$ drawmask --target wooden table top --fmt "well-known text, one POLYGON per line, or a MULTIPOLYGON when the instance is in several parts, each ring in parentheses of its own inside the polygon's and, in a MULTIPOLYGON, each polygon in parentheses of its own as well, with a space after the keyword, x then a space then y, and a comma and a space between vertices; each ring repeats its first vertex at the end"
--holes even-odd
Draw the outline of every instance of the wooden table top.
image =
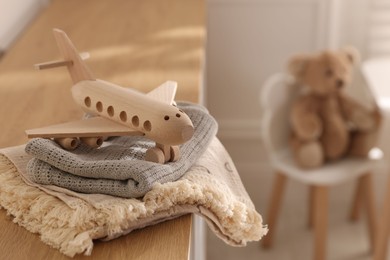
MULTIPOLYGON (((96 77, 123 86, 133 87, 146 93, 167 80, 178 81, 177 100, 199 101, 205 34, 205 10, 204 1, 194 0, 168 0, 164 1, 156 0, 82 0, 55 0, 50 3, 20 37, 0 61, 0 148, 22 144, 28 141, 23 130, 77 119, 81 117, 82 111, 71 98, 70 89, 72 83, 66 68, 37 71, 33 69, 33 64, 61 58, 52 33, 52 28, 60 28, 66 32, 80 52, 88 51, 92 57, 87 62, 96 77)), ((140 230, 110 242, 97 242, 92 254, 94 259, 186 259, 189 253, 192 216, 188 215, 180 218, 140 230)), ((38 259, 67 259, 63 255, 41 242, 37 235, 30 233, 12 222, 2 209, 0 215, 0 250, 6 259, 27 259, 34 255, 38 259)))

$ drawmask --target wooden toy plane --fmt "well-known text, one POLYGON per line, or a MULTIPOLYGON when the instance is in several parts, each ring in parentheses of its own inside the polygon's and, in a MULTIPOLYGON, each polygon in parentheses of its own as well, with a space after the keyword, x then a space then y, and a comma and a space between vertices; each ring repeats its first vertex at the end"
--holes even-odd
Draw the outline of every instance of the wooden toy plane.
POLYGON ((53 29, 54 35, 59 49, 65 60, 42 63, 34 66, 38 69, 42 69, 67 66, 69 72, 74 84, 71 91, 74 100, 84 111, 95 116, 90 118, 26 131, 27 137, 32 138, 38 137, 47 138, 52 138, 65 149, 71 150, 76 148, 80 141, 92 147, 99 147, 108 136, 144 136, 156 142, 156 146, 146 151, 145 160, 160 163, 178 160, 180 153, 178 145, 185 143, 193 136, 194 130, 192 122, 186 114, 174 105, 174 98, 178 84, 172 81, 168 81, 145 95, 135 90, 124 88, 102 80, 96 79, 83 61, 86 55, 80 55, 64 31, 53 29))

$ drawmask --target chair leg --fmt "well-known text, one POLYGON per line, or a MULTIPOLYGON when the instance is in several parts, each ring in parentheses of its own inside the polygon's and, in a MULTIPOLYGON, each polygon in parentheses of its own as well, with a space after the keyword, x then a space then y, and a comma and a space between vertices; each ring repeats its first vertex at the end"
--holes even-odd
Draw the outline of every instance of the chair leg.
POLYGON ((267 223, 269 230, 267 234, 263 239, 263 243, 262 244, 263 248, 272 248, 273 238, 275 231, 278 215, 281 204, 282 197, 285 189, 286 177, 283 173, 278 172, 275 177, 275 178, 268 208, 267 223))
POLYGON ((308 206, 308 227, 311 228, 313 227, 314 219, 314 194, 315 186, 309 186, 309 192, 308 201, 309 205, 308 206))
POLYGON ((314 189, 314 231, 314 260, 322 260, 326 259, 327 234, 328 218, 328 187, 324 186, 315 186, 314 189))
POLYGON ((349 219, 352 221, 356 221, 359 219, 359 215, 362 204, 364 188, 363 185, 363 181, 359 178, 357 185, 355 189, 355 193, 354 194, 352 207, 350 212, 349 219))
POLYGON ((379 224, 380 229, 378 229, 375 246, 374 247, 374 260, 385 260, 387 252, 387 248, 390 229, 390 178, 388 178, 387 188, 385 196, 383 202, 383 209, 379 224))
POLYGON ((359 182, 361 182, 362 183, 364 200, 364 206, 367 213, 368 228, 371 246, 372 251, 373 250, 375 243, 376 234, 377 222, 376 223, 377 218, 375 202, 373 187, 372 179, 372 175, 371 173, 367 173, 359 178, 359 182))

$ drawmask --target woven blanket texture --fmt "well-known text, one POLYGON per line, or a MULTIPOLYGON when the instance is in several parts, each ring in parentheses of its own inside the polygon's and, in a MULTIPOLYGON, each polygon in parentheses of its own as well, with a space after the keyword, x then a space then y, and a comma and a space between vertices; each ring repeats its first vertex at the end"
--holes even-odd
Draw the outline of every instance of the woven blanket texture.
POLYGON ((261 216, 256 210, 241 181, 238 173, 229 155, 218 139, 214 137, 208 148, 190 169, 177 181, 162 183, 155 183, 150 191, 141 199, 132 198, 128 199, 99 194, 88 194, 74 192, 57 186, 36 184, 29 179, 30 175, 26 173, 26 166, 31 157, 24 152, 25 146, 14 147, 0 150, 0 206, 7 210, 8 214, 14 216, 13 221, 24 227, 31 232, 39 234, 42 241, 68 256, 72 256, 83 253, 89 256, 92 252, 94 239, 109 240, 128 233, 133 230, 190 213, 195 213, 202 216, 212 231, 220 238, 228 244, 234 246, 244 246, 247 242, 260 240, 267 232, 267 228, 263 225, 261 216))
POLYGON ((155 183, 164 183, 178 180, 193 165, 206 149, 217 131, 217 123, 204 107, 198 105, 182 102, 177 105, 189 116, 193 123, 195 132, 191 140, 180 146, 181 158, 176 162, 164 164, 158 164, 142 160, 146 151, 154 146, 154 142, 143 137, 117 137, 105 142, 103 147, 95 149, 82 144, 73 151, 64 150, 56 143, 48 139, 37 138, 30 141, 26 147, 26 152, 34 157, 29 163, 27 168, 30 179, 38 184, 53 185, 84 193, 96 193, 105 194, 127 198, 140 197, 150 190, 155 183))

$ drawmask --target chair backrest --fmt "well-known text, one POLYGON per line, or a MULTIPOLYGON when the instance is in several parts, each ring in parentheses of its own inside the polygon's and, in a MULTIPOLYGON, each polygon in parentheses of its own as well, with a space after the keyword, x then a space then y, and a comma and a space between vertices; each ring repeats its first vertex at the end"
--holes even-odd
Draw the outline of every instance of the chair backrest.
POLYGON ((295 99, 299 89, 295 84, 291 76, 281 73, 279 74, 275 74, 267 79, 260 92, 260 103, 262 110, 262 117, 261 121, 262 129, 262 138, 271 158, 276 152, 284 150, 288 148, 288 141, 290 134, 290 124, 289 115, 292 101, 295 99))

